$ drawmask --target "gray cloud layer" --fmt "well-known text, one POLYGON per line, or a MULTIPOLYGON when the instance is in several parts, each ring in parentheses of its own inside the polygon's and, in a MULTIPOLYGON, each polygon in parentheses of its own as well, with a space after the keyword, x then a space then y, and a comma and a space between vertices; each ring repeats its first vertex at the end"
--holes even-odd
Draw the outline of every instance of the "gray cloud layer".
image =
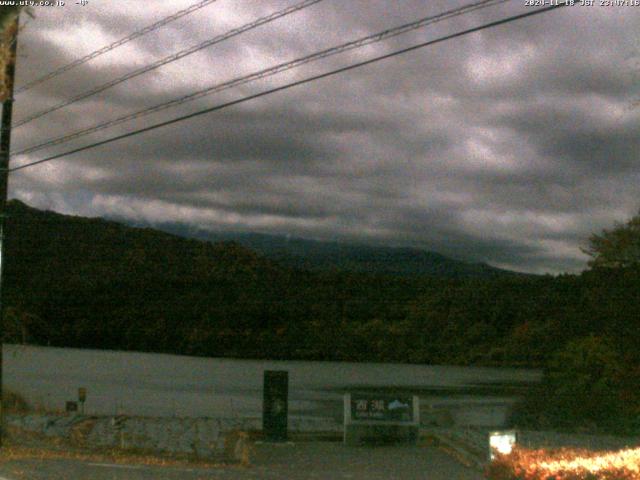
MULTIPOLYGON (((464 259, 532 272, 578 271, 586 265, 581 249, 590 234, 636 212, 640 179, 640 109, 631 107, 639 93, 640 7, 591 7, 569 8, 488 30, 334 77, 13 174, 10 193, 37 206, 88 215, 116 214, 149 221, 181 221, 213 230, 249 230, 319 238, 420 246, 464 259)), ((17 148, 165 101, 215 83, 459 5, 464 2, 442 1, 326 0, 317 5, 104 92, 18 129, 13 140, 17 148)), ((164 56, 290 4, 285 1, 220 0, 205 9, 19 96, 14 117, 19 119, 164 56)), ((145 9, 104 0, 85 7, 41 8, 21 34, 18 85, 183 7, 190 2, 145 2, 145 9)), ((523 1, 515 1, 477 12, 247 86, 204 99, 93 136, 95 140, 185 113, 511 14, 527 11, 523 1)), ((14 160, 15 165, 90 142, 87 138, 14 160)))

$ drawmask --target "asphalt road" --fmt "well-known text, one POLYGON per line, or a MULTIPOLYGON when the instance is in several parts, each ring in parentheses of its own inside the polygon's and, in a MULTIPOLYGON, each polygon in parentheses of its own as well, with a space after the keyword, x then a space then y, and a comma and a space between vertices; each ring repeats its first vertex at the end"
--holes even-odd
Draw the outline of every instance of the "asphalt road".
POLYGON ((232 480, 261 479, 270 480, 281 479, 300 480, 304 479, 351 480, 415 480, 419 479, 440 480, 483 480, 482 473, 464 466, 440 449, 430 446, 405 447, 401 446, 369 447, 347 447, 337 442, 302 442, 295 444, 264 444, 255 446, 251 467, 223 466, 213 468, 134 465, 125 465, 66 459, 44 459, 28 458, 8 461, 0 464, 0 480, 178 480, 202 480, 209 479, 232 480))

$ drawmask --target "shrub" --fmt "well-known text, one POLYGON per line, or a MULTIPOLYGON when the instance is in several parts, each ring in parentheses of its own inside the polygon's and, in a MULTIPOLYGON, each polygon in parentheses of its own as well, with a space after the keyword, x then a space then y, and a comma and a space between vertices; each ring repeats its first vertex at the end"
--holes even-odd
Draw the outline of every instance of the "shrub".
POLYGON ((516 447, 509 455, 497 455, 492 463, 485 469, 485 478, 492 480, 636 480, 640 477, 640 448, 623 450, 616 452, 592 452, 578 449, 538 450, 532 450, 516 447))
POLYGON ((628 386, 633 384, 625 373, 631 368, 621 358, 606 338, 591 336, 569 342, 564 348, 552 356, 545 373, 542 384, 533 389, 530 395, 514 408, 512 422, 522 427, 551 428, 573 431, 578 430, 589 430, 613 433, 630 433, 631 419, 636 413, 629 399, 633 392, 627 392, 628 386))

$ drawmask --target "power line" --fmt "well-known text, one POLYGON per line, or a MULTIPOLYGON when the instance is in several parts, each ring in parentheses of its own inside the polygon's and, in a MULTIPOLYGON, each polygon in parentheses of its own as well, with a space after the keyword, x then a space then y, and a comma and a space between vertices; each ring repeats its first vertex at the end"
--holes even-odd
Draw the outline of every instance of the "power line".
POLYGON ((269 77, 300 66, 331 56, 378 42, 425 26, 461 15, 509 1, 510 0, 483 0, 478 2, 430 16, 396 27, 352 41, 283 63, 240 77, 230 80, 172 100, 125 115, 121 117, 42 142, 12 153, 14 155, 22 155, 35 152, 47 147, 62 144, 74 139, 139 118, 234 87, 269 77))
POLYGON ((97 57, 129 42, 152 31, 164 26, 218 0, 203 0, 190 6, 141 29, 133 32, 125 37, 84 56, 72 62, 26 84, 16 90, 16 95, 85 63, 97 57))
POLYGON ((143 128, 61 153, 9 169, 9 173, 84 151, 143 133, 226 108, 258 98, 338 74, 429 46, 483 30, 551 11, 569 5, 565 3, 561 3, 491 22, 432 40, 401 49, 390 53, 313 76, 228 102, 143 128))
POLYGON ((324 0, 304 0, 302 2, 278 11, 220 35, 201 43, 166 57, 155 62, 135 70, 121 77, 117 78, 49 108, 25 118, 14 125, 13 128, 17 128, 52 112, 94 95, 114 86, 170 63, 178 60, 211 46, 275 20, 311 6, 324 0))

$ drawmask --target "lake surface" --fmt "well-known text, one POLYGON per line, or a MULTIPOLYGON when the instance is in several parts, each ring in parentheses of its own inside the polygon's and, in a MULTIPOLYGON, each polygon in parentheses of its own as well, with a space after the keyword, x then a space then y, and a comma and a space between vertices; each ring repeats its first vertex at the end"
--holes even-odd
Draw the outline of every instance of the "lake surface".
POLYGON ((200 358, 174 355, 5 345, 3 370, 5 386, 22 394, 32 404, 57 409, 64 408, 65 400, 76 400, 79 386, 87 389, 86 413, 111 415, 118 414, 155 416, 218 417, 257 417, 261 415, 263 374, 265 370, 287 370, 289 375, 290 416, 330 417, 339 422, 342 416, 342 395, 348 391, 388 390, 419 395, 423 406, 453 408, 460 423, 498 424, 504 414, 505 404, 512 402, 520 387, 539 381, 540 371, 518 369, 337 362, 275 361, 200 358))

